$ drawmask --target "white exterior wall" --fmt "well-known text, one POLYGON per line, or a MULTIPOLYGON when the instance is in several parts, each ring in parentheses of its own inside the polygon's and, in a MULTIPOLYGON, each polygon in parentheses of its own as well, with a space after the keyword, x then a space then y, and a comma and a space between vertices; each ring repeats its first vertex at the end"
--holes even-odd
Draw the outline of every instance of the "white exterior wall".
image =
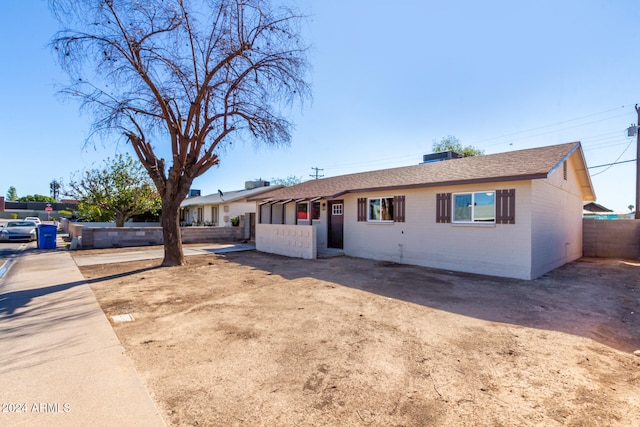
POLYGON ((575 158, 571 157, 568 161, 568 169, 567 180, 564 180, 562 164, 547 180, 537 180, 532 183, 532 211, 533 215, 532 226, 532 277, 537 277, 558 267, 582 257, 582 234, 583 230, 582 213, 583 201, 576 174, 572 164, 575 158))
POLYGON ((217 223, 217 226, 224 227, 231 227, 230 218, 234 216, 241 216, 250 213, 256 212, 256 203, 252 202, 232 202, 227 204, 214 205, 210 204, 195 206, 191 206, 187 208, 187 222, 191 223, 197 220, 197 212, 198 208, 203 208, 203 222, 210 223, 217 223), (212 217, 212 206, 218 206, 218 216, 217 221, 212 217))
POLYGON ((263 252, 272 253, 292 257, 308 259, 315 259, 317 254, 316 241, 316 229, 312 226, 269 224, 256 224, 256 249, 263 252))
MULTIPOLYGON (((220 205, 218 212, 220 217, 219 222, 219 226, 231 226, 230 219, 231 217, 238 216, 239 217, 248 213, 252 213, 256 212, 256 204, 253 202, 232 202, 234 203, 224 204, 220 205)), ((212 207, 208 206, 209 214, 212 207)))
POLYGON ((530 207, 531 187, 529 181, 427 188, 423 189, 389 191, 344 195, 345 206, 344 247, 345 255, 481 274, 527 279, 531 279, 531 224, 530 207), (436 193, 477 191, 491 191, 516 188, 516 224, 468 225, 449 223, 436 223, 436 193), (405 194, 405 223, 374 223, 357 221, 357 197, 391 197, 405 194))
MULTIPOLYGON (((295 202, 290 202, 286 204, 275 203, 271 208, 268 204, 262 206, 262 224, 282 224, 282 209, 285 209, 285 225, 296 225, 296 211, 295 202), (273 218, 269 217, 272 212, 273 218)), ((316 243, 317 249, 327 249, 327 243, 328 222, 327 200, 320 200, 321 206, 320 219, 311 221, 303 220, 298 220, 297 226, 308 226, 313 225, 316 231, 316 243), (324 210, 322 207, 324 204, 324 210)))

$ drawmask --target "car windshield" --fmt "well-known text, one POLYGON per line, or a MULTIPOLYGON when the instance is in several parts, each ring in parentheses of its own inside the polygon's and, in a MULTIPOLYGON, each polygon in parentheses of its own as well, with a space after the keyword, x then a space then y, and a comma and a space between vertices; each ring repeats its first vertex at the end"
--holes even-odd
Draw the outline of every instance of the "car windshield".
POLYGON ((13 221, 7 223, 6 227, 34 227, 36 226, 35 222, 31 221, 13 221))

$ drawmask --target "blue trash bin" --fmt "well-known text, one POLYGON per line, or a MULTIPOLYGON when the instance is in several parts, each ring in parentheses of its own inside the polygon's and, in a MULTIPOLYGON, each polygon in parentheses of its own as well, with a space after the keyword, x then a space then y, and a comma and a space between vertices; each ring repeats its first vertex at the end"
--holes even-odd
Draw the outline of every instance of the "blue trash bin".
POLYGON ((43 224, 39 224, 37 231, 37 237, 38 249, 56 249, 56 244, 57 228, 55 225, 43 224))

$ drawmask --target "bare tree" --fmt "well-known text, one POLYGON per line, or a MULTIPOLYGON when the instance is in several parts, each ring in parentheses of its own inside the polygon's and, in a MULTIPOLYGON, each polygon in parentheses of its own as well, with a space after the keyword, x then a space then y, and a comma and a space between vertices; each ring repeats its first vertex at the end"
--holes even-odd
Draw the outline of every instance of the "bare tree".
POLYGON ((235 139, 246 139, 271 145, 289 144, 292 125, 283 112, 282 107, 289 107, 311 95, 305 78, 308 70, 307 49, 299 34, 303 18, 290 9, 272 7, 267 0, 50 0, 51 7, 64 29, 55 35, 52 43, 61 64, 73 81, 63 92, 79 99, 94 116, 92 135, 117 132, 130 143, 155 184, 162 199, 162 222, 164 242, 164 266, 184 264, 179 221, 179 206, 186 196, 194 179, 219 163, 221 150, 235 139), (172 156, 167 163, 162 156, 172 156))

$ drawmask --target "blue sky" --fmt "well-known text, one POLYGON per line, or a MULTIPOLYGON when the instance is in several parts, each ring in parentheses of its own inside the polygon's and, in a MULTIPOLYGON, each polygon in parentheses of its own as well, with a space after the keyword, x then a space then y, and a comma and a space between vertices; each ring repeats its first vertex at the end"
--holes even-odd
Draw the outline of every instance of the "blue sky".
MULTIPOLYGON (((222 155, 221 164, 195 180, 193 187, 205 194, 240 189, 246 180, 280 178, 294 175, 309 180, 315 166, 326 176, 415 164, 431 151, 432 141, 454 134, 464 144, 484 149, 487 154, 581 140, 589 167, 636 159, 635 138, 627 138, 625 129, 638 120, 633 104, 640 103, 640 10, 633 0, 576 0, 523 2, 505 1, 400 0, 396 2, 298 0, 299 9, 311 16, 304 30, 306 40, 311 46, 313 100, 290 114, 296 125, 291 147, 278 149, 256 148, 250 143, 236 145, 222 155)), ((67 82, 46 45, 58 27, 43 0, 3 3, 4 22, 0 30, 0 53, 4 65, 0 70, 0 127, 3 131, 0 160, 0 194, 5 196, 9 186, 15 186, 19 196, 37 193, 49 195, 49 184, 54 178, 68 182, 74 171, 101 165, 101 160, 120 152, 131 152, 127 145, 85 146, 90 117, 81 115, 77 104, 56 96, 56 85, 67 82)), ((635 161, 610 167, 590 169, 599 204, 624 213, 635 200, 635 161)))

